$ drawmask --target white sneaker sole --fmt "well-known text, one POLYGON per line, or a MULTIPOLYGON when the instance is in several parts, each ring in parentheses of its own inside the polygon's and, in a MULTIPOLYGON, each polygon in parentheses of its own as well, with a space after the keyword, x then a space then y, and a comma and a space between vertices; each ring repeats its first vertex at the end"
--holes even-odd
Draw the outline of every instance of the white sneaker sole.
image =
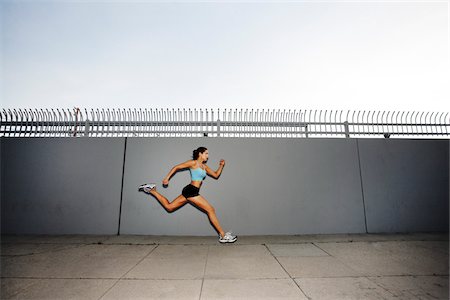
POLYGON ((143 184, 138 187, 138 191, 142 191, 147 192, 149 191, 145 191, 147 190, 145 189, 152 190, 156 187, 156 185, 151 188, 147 185, 149 184, 143 184))
POLYGON ((237 237, 233 238, 235 239, 229 240, 220 240, 219 238, 219 242, 222 243, 233 243, 237 241, 237 237))

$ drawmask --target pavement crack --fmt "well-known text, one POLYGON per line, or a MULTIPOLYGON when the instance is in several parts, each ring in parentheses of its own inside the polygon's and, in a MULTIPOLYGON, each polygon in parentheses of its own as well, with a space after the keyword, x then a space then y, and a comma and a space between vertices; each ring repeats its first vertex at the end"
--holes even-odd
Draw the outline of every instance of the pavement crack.
POLYGON ((323 249, 314 242, 312 244, 319 249, 324 252, 331 257, 335 257, 329 253, 325 250, 323 249))
POLYGON ((396 297, 396 295, 394 293, 387 289, 383 286, 377 282, 373 280, 370 279, 370 277, 365 276, 362 278, 366 278, 369 281, 373 283, 377 286, 384 290, 385 291, 390 294, 394 297, 396 297))

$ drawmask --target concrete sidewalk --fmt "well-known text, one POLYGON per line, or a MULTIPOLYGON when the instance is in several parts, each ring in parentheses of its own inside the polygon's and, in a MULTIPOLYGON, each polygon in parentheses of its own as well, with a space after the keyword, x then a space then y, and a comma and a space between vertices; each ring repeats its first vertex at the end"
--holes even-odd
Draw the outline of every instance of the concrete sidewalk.
POLYGON ((1 236, 1 299, 334 299, 449 299, 449 254, 448 233, 440 234, 391 234, 317 235, 287 236, 241 236, 234 245, 220 245, 215 237, 113 236, 70 235, 66 236, 1 236))

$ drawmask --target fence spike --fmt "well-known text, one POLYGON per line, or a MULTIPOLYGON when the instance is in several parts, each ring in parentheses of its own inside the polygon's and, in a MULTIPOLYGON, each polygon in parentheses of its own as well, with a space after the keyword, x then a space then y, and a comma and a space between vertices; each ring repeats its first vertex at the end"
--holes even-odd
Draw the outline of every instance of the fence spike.
POLYGON ((450 121, 448 125, 447 123, 447 117, 449 113, 448 111, 443 118, 444 118, 444 119, 443 123, 442 123, 445 130, 445 135, 449 134, 448 133, 447 128, 450 124, 450 121))

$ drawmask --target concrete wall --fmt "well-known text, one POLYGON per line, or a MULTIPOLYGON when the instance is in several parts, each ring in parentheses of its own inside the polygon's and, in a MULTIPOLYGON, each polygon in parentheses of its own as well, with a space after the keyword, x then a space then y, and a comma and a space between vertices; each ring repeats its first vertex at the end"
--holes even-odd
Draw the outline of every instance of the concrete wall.
POLYGON ((3 138, 1 145, 2 174, 1 229, 2 233, 15 234, 117 234, 118 230, 124 146, 124 139, 102 139, 92 138, 88 139, 32 138, 3 138))
POLYGON ((449 140, 343 139, 263 139, 221 138, 131 138, 32 139, 3 138, 1 142, 2 172, 1 185, 2 233, 30 233, 53 234, 70 233, 117 234, 119 229, 121 234, 187 235, 216 235, 203 212, 188 204, 169 215, 153 197, 137 191, 138 184, 156 181, 158 190, 170 200, 174 199, 189 182, 189 171, 180 172, 173 177, 168 188, 161 187, 162 179, 174 165, 190 159, 193 148, 206 145, 210 152, 209 167, 216 169, 221 158, 226 159, 226 166, 218 182, 208 176, 200 192, 215 208, 225 230, 231 229, 238 234, 297 234, 440 231, 448 231, 449 174, 449 140))
POLYGON ((361 170, 364 192, 368 232, 394 232, 441 231, 448 227, 449 195, 449 181, 448 142, 444 140, 408 140, 383 139, 379 140, 358 140, 361 163, 361 170))

